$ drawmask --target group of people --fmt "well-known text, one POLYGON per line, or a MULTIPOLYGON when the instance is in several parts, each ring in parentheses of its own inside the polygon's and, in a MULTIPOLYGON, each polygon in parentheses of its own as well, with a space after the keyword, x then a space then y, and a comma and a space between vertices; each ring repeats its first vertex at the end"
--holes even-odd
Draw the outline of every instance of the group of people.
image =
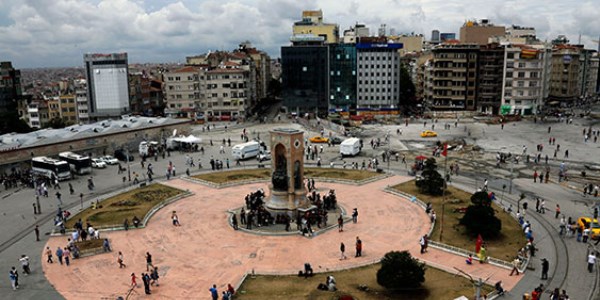
MULTIPOLYGON (((227 284, 227 285, 226 289, 222 291, 222 300, 232 300, 235 293, 235 289, 234 288, 231 284, 227 284)), ((219 293, 216 284, 212 284, 214 285, 208 289, 211 295, 211 299, 214 300, 219 300, 219 293)))
MULTIPOLYGON (((145 294, 151 294, 151 286, 155 285, 159 286, 158 280, 160 277, 158 271, 158 267, 153 265, 152 256, 148 251, 145 255, 146 263, 146 273, 142 272, 140 275, 144 286, 145 294)), ((124 268, 127 266, 123 262, 123 257, 122 252, 119 251, 117 261, 119 264, 119 268, 124 268)), ((132 289, 137 287, 137 280, 138 278, 135 273, 131 273, 131 287, 132 289)))

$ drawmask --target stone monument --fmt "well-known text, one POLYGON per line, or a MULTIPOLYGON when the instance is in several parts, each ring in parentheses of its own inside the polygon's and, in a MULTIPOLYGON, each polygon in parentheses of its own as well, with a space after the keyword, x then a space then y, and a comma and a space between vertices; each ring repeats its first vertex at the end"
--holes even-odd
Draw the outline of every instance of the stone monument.
POLYGON ((304 185, 304 140, 302 131, 294 129, 275 129, 270 132, 270 139, 272 163, 271 162, 272 178, 270 186, 269 184, 270 194, 266 201, 266 207, 271 210, 280 210, 291 211, 300 208, 305 208, 309 206, 309 202, 306 198, 306 189, 304 185))

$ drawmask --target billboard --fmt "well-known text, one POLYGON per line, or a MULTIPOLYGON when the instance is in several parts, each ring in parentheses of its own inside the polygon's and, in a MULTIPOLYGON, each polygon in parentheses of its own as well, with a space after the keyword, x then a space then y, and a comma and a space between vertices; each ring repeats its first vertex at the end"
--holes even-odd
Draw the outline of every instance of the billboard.
POLYGON ((396 49, 402 49, 403 47, 403 43, 357 43, 356 46, 357 49, 375 49, 379 48, 396 49))

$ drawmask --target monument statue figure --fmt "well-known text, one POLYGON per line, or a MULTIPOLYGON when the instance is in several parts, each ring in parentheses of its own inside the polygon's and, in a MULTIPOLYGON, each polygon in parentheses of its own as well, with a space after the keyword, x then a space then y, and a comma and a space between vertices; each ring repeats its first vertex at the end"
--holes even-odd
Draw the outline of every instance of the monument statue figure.
POLYGON ((287 191, 288 189, 288 184, 287 165, 287 161, 283 152, 284 151, 278 151, 276 158, 276 166, 275 170, 272 175, 272 182, 274 190, 287 191))

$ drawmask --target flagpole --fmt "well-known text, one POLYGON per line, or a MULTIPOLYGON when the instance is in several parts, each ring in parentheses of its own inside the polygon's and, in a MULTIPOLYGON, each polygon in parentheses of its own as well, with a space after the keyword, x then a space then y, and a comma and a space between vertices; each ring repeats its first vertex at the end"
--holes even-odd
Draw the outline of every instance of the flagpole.
POLYGON ((443 190, 442 207, 441 215, 440 230, 440 242, 442 242, 443 228, 444 217, 446 194, 447 184, 446 179, 448 175, 447 172, 447 143, 445 143, 443 147, 443 149, 444 149, 442 153, 445 157, 444 171, 445 175, 444 176, 444 186, 443 190))

